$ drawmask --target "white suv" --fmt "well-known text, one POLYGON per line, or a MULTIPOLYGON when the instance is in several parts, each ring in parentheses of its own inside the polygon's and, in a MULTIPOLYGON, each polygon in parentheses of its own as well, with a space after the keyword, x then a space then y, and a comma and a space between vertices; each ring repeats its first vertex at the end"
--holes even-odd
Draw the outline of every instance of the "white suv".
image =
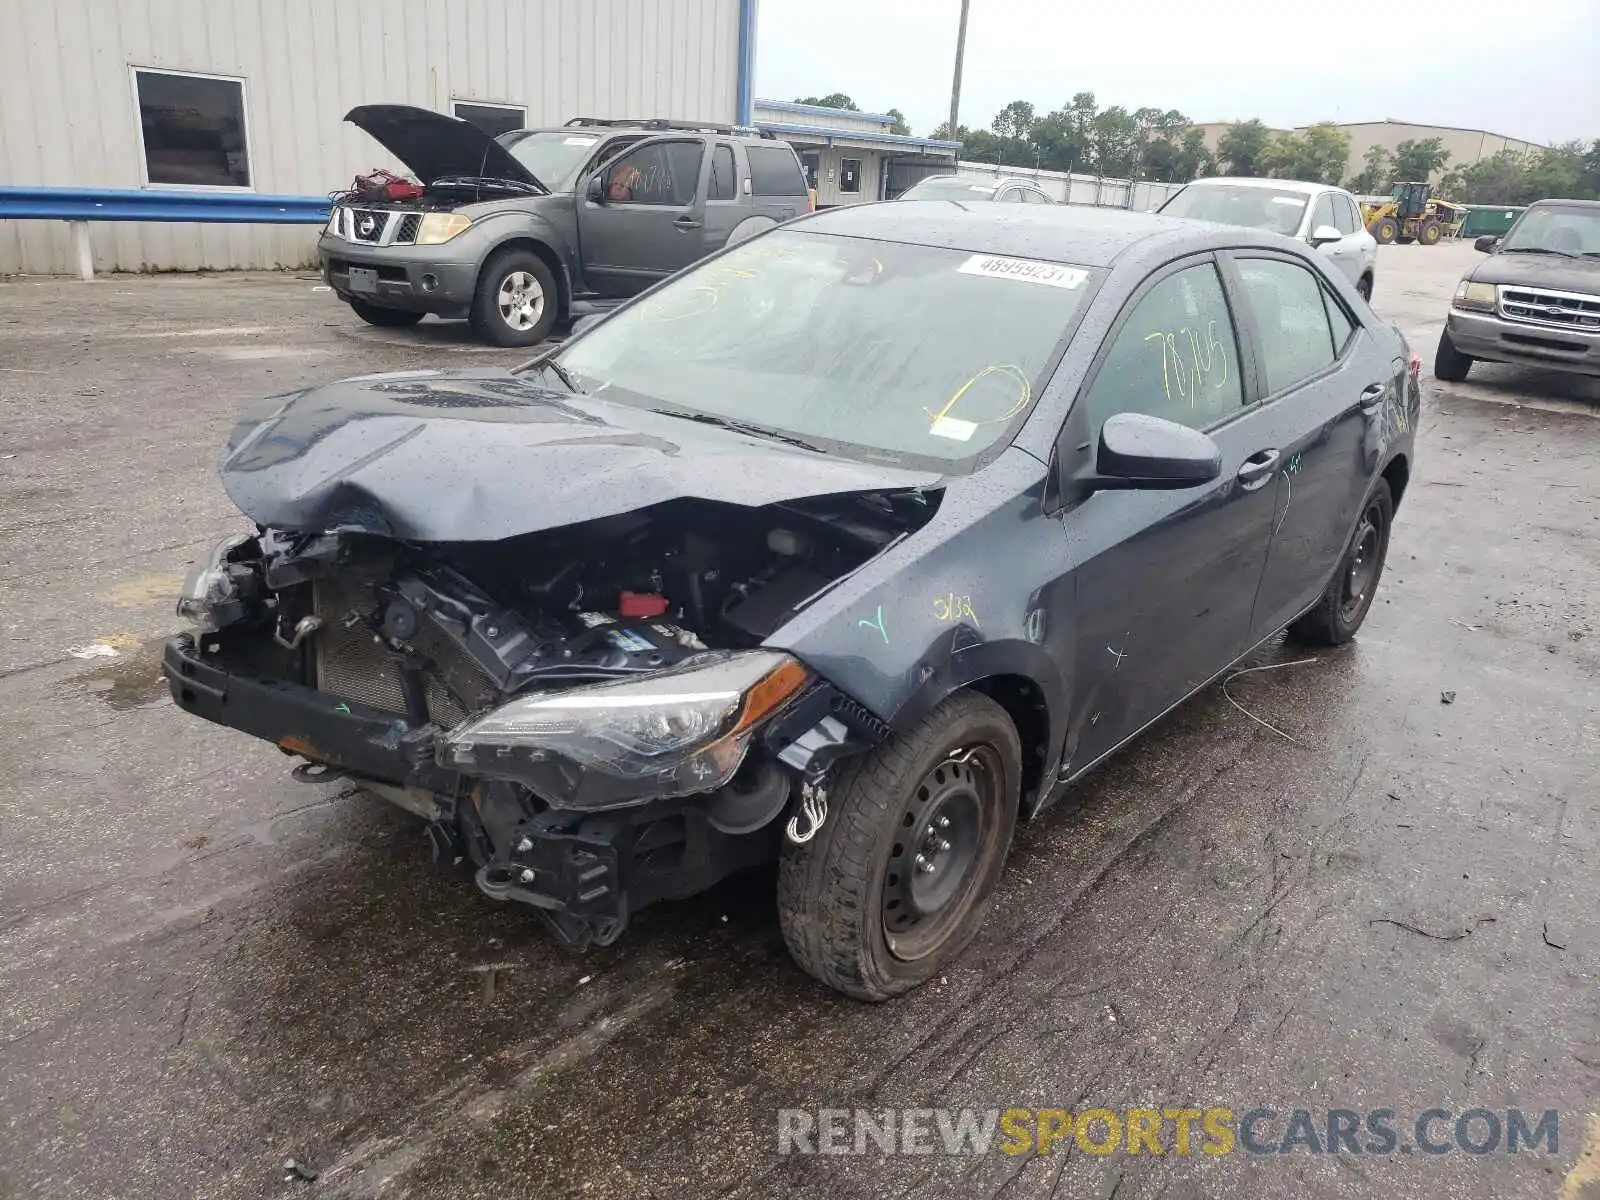
POLYGON ((1197 180, 1185 186, 1157 210, 1164 215, 1211 221, 1273 231, 1308 243, 1334 262, 1365 299, 1371 299, 1377 254, 1377 240, 1366 231, 1357 202, 1348 191, 1327 185, 1286 180, 1218 177, 1197 180))

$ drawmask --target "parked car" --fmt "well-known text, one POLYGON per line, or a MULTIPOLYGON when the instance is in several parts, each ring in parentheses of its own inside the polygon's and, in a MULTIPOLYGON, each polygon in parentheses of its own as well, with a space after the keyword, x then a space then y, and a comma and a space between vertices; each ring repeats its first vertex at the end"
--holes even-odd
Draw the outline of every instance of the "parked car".
POLYGON ((1328 258, 1369 302, 1374 285, 1378 242, 1365 228, 1359 205, 1348 191, 1327 185, 1275 179, 1217 177, 1194 180, 1168 199, 1158 210, 1162 215, 1208 220, 1266 230, 1303 241, 1328 258))
POLYGON ((405 105, 372 105, 353 109, 344 118, 370 134, 412 171, 425 190, 420 199, 336 203, 318 246, 324 278, 362 319, 379 326, 411 326, 428 313, 467 318, 481 338, 498 345, 534 345, 571 314, 574 301, 625 299, 716 250, 811 209, 799 161, 790 145, 747 128, 693 123, 577 118, 556 129, 513 130, 493 139, 470 122, 405 105))
POLYGON ((642 905, 699 891, 741 867, 780 860, 776 897, 784 936, 803 968, 848 995, 878 1001, 935 976, 975 935, 1018 822, 1281 630, 1324 645, 1353 637, 1370 609, 1410 470, 1419 400, 1417 359, 1322 255, 1252 230, 1062 205, 1029 211, 915 202, 840 208, 795 220, 688 269, 521 367, 365 376, 274 398, 238 423, 220 473, 227 493, 254 525, 197 566, 178 605, 197 627, 165 645, 164 668, 179 707, 302 756, 299 778, 344 778, 420 813, 439 857, 469 862, 485 895, 528 905, 570 942, 611 942, 642 905))
POLYGON ((956 200, 968 202, 985 202, 1051 204, 1057 202, 1032 182, 1017 178, 1004 178, 992 179, 951 174, 926 176, 896 198, 902 200, 956 200))
POLYGON ((1437 378, 1451 383, 1465 380, 1475 359, 1541 367, 1600 376, 1600 201, 1546 199, 1524 210, 1502 237, 1487 235, 1476 239, 1476 248, 1491 255, 1460 280, 1437 347, 1434 369, 1437 378))

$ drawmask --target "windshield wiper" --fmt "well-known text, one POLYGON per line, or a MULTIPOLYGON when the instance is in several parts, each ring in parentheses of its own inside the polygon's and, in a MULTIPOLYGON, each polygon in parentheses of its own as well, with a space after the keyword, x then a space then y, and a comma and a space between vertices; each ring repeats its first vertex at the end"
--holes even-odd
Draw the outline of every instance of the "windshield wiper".
POLYGON ((538 367, 549 370, 572 392, 578 394, 585 394, 583 390, 575 381, 571 374, 552 356, 548 356, 535 363, 538 367))
POLYGON ((709 413, 689 412, 654 407, 651 412, 718 427, 760 438, 777 442, 825 455, 826 450, 802 438, 739 420, 709 413))
POLYGON ((1502 253, 1548 254, 1571 258, 1578 256, 1565 251, 1547 247, 1527 246, 1519 246, 1515 247, 1506 247, 1502 249, 1502 253))

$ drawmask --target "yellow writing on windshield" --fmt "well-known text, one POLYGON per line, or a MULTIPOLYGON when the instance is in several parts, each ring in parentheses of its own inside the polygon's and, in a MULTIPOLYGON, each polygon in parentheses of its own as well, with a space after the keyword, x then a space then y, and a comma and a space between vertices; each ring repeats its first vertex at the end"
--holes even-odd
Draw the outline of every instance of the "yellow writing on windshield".
POLYGON ((1004 412, 981 420, 969 418, 971 424, 975 425, 1004 422, 1016 415, 1026 406, 1031 397, 1031 383, 1020 367, 1012 364, 989 364, 965 381, 937 413, 924 407, 924 411, 936 422, 950 416, 951 412, 969 391, 987 377, 998 376, 1014 382, 1018 389, 1016 395, 1004 412))
POLYGON ((1202 388, 1208 386, 1219 389, 1227 385, 1231 376, 1225 344, 1218 338, 1215 321, 1210 321, 1202 332, 1183 327, 1176 332, 1159 331, 1146 335, 1144 342, 1157 342, 1161 359, 1163 383, 1166 397, 1169 401, 1186 400, 1191 408, 1196 406, 1202 388))

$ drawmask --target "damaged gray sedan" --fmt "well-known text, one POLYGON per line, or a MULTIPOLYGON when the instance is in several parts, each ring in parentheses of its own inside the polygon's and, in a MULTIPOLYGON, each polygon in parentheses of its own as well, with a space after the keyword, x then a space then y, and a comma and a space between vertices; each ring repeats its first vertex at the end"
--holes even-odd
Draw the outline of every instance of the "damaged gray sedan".
POLYGON ((468 863, 487 897, 527 905, 572 944, 611 943, 643 905, 700 891, 740 868, 776 862, 780 925, 798 963, 847 995, 883 1000, 936 975, 976 934, 1015 830, 1084 772, 1280 630, 1332 645, 1353 637, 1371 605, 1411 461, 1419 366, 1402 339, 1305 247, 1255 231, 1095 210, 909 202, 828 211, 759 236, 677 275, 523 368, 372 375, 272 399, 237 425, 221 473, 230 496, 254 525, 195 567, 178 607, 196 628, 169 641, 164 664, 176 703, 193 714, 271 741, 296 758, 298 779, 346 778, 421 815, 436 857, 468 863))

